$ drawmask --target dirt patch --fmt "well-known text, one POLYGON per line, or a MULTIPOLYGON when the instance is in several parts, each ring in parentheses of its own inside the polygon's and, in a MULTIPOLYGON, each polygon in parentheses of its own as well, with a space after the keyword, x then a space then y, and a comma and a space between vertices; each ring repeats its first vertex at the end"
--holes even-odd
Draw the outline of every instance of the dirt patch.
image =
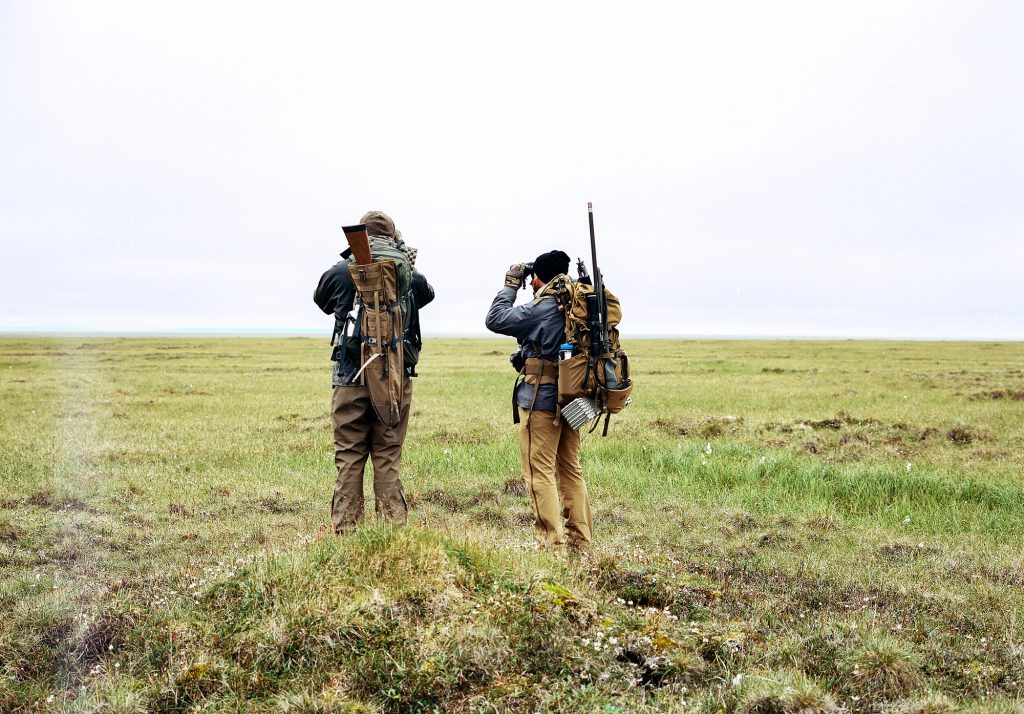
POLYGON ((970 454, 972 458, 990 461, 1000 460, 1008 458, 1012 456, 1011 452, 1003 450, 981 449, 975 450, 970 454))
POLYGON ((914 560, 920 557, 928 555, 932 555, 941 552, 938 548, 921 543, 896 542, 898 543, 887 544, 882 546, 877 549, 877 554, 893 562, 902 562, 914 560))
POLYGON ((48 508, 55 510, 64 510, 83 511, 87 508, 85 502, 76 497, 67 495, 59 496, 49 489, 35 492, 26 499, 28 504, 39 507, 48 508))
POLYGON ((256 499, 252 502, 253 509, 262 512, 276 514, 298 513, 303 509, 303 505, 301 501, 294 501, 285 499, 281 493, 276 493, 268 497, 264 497, 256 499))
POLYGON ((0 542, 7 543, 18 543, 23 539, 25 534, 24 530, 13 524, 6 522, 0 523, 0 542))
POLYGON ((503 490, 505 494, 515 497, 525 497, 527 494, 527 487, 523 478, 518 476, 509 479, 504 483, 503 490))
POLYGON ((967 427, 962 426, 958 426, 950 429, 946 434, 946 438, 951 442, 964 445, 972 443, 975 440, 976 436, 972 430, 967 427))
POLYGON ((122 491, 123 496, 126 498, 131 498, 139 496, 143 494, 143 490, 136 484, 132 482, 129 482, 122 491))
POLYGON ((968 444, 982 440, 983 434, 972 427, 959 426, 952 429, 921 426, 901 421, 885 422, 871 417, 863 418, 855 417, 846 412, 840 412, 831 418, 798 420, 790 422, 768 422, 757 428, 761 442, 767 446, 786 448, 792 452, 810 454, 831 462, 853 462, 880 457, 905 459, 944 440, 959 444, 968 444))
POLYGON ((467 499, 465 505, 469 507, 473 507, 486 504, 495 504, 500 503, 501 497, 496 491, 486 490, 478 493, 467 499))
POLYGON ((186 518, 192 516, 192 510, 185 505, 177 502, 172 502, 168 504, 168 511, 170 515, 186 518))
POLYGON ((86 551, 80 547, 74 546, 69 547, 55 552, 50 555, 50 560, 63 565, 70 565, 81 560, 85 557, 86 551))
POLYGON ((457 512, 460 508, 460 501, 455 495, 439 489, 435 489, 422 494, 417 500, 437 505, 453 513, 457 512))
POLYGON ((56 498, 55 494, 51 491, 47 490, 38 491, 30 495, 27 500, 28 504, 39 507, 50 507, 55 502, 56 498))
POLYGON ((809 520, 805 523, 808 527, 821 532, 831 531, 836 528, 836 521, 833 516, 825 514, 809 520))
POLYGON ((54 506, 54 510, 63 510, 84 511, 88 509, 84 501, 76 497, 70 496, 61 497, 54 506))
POLYGON ((757 540, 757 544, 762 547, 769 547, 794 542, 794 537, 787 533, 776 531, 768 531, 760 535, 757 540))
POLYGON ((729 521, 732 527, 740 531, 748 531, 760 527, 760 521, 753 515, 749 513, 739 513, 730 517, 729 521))
POLYGON ((729 416, 720 418, 709 418, 701 424, 697 425, 695 432, 701 437, 707 439, 715 438, 723 436, 736 430, 735 427, 739 420, 735 417, 729 416))
POLYGON ((964 566, 951 566, 945 570, 948 576, 954 577, 963 582, 971 582, 983 579, 1001 585, 1015 587, 1024 587, 1024 561, 1002 567, 986 565, 964 566))
POLYGON ((71 636, 74 628, 71 620, 67 618, 59 618, 51 623, 44 630, 42 634, 42 639, 44 643, 52 648, 62 647, 71 636))
POLYGON ((658 418, 650 422, 651 426, 661 431, 671 434, 677 434, 681 433, 685 434, 685 431, 681 431, 683 424, 674 420, 658 418))
POLYGON ((728 537, 732 537, 740 533, 748 532, 757 529, 761 527, 761 523, 756 517, 749 513, 741 512, 728 517, 727 523, 725 523, 718 528, 719 532, 728 537))
POLYGON ((667 434, 674 436, 695 436, 705 439, 715 438, 735 433, 741 430, 743 423, 743 418, 731 415, 726 415, 718 417, 707 417, 697 421, 681 421, 658 418, 650 422, 652 426, 667 434))
POLYGON ((493 507, 484 507, 471 514, 470 518, 475 522, 487 525, 499 527, 505 527, 511 524, 509 517, 498 509, 493 507))
POLYGON ((1024 401, 1024 391, 1008 390, 995 390, 977 393, 970 398, 976 400, 1001 400, 1024 401))
POLYGON ((104 615, 89 626, 76 647, 83 663, 87 666, 92 665, 116 649, 119 649, 125 638, 125 634, 135 627, 135 623, 125 615, 104 615))
MULTIPOLYGON (((797 431, 829 430, 835 431, 854 426, 883 427, 882 421, 872 418, 856 418, 844 411, 838 413, 835 417, 822 419, 800 419, 787 423, 777 423, 769 422, 760 429, 767 431, 786 433, 797 431)), ((892 428, 902 428, 907 426, 895 424, 892 428)))
POLYGON ((722 595, 719 585, 695 573, 681 573, 672 577, 662 572, 629 569, 621 567, 614 558, 606 557, 597 561, 591 572, 591 577, 597 586, 631 606, 679 609, 680 616, 687 616, 694 613, 700 608, 720 599, 722 595))
MULTIPOLYGON (((482 506, 496 506, 502 503, 502 492, 496 490, 486 489, 464 498, 440 489, 435 489, 422 493, 413 494, 410 498, 410 506, 414 506, 422 502, 431 503, 453 513, 465 511, 482 506)), ((504 493, 510 494, 515 487, 511 485, 517 480, 521 482, 521 479, 509 479, 504 486, 504 493)), ((522 491, 525 496, 525 484, 522 491)))

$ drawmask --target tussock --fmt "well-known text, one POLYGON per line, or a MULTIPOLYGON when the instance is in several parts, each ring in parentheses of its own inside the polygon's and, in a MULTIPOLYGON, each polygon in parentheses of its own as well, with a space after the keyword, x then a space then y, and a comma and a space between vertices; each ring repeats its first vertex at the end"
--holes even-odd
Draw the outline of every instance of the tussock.
POLYGON ((921 666, 921 658, 904 644, 888 636, 876 636, 867 640, 859 650, 853 653, 849 663, 853 687, 862 696, 872 699, 891 699, 911 692, 919 687, 922 681, 921 666))
POLYGON ((747 675, 746 680, 753 683, 744 688, 745 692, 737 710, 743 714, 841 714, 844 710, 819 684, 799 673, 764 674, 747 675))

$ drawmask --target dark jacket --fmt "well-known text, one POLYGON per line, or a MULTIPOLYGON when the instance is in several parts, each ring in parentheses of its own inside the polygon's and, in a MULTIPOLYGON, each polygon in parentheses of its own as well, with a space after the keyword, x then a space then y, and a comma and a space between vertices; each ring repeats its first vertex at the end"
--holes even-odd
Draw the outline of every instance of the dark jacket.
MULTIPOLYGON (((333 314, 335 318, 335 336, 340 335, 355 303, 356 292, 348 267, 350 260, 346 259, 335 264, 322 275, 314 292, 313 298, 318 307, 326 314, 333 314)), ((418 310, 433 300, 435 296, 434 290, 422 273, 413 269, 411 290, 413 297, 413 324, 418 324, 418 310)), ((346 359, 337 349, 332 359, 336 361, 333 385, 350 385, 352 379, 359 367, 358 360, 346 359)))
MULTIPOLYGON (((557 362, 560 345, 565 341, 565 320, 556 300, 536 298, 525 304, 514 306, 517 292, 514 288, 505 287, 495 297, 486 318, 486 327, 493 332, 517 338, 524 357, 537 357, 557 362)), ((529 409, 532 403, 534 409, 544 411, 555 411, 557 407, 557 385, 540 385, 535 403, 533 386, 522 382, 516 394, 517 402, 521 408, 529 409)), ((543 288, 538 294, 543 295, 543 288)))

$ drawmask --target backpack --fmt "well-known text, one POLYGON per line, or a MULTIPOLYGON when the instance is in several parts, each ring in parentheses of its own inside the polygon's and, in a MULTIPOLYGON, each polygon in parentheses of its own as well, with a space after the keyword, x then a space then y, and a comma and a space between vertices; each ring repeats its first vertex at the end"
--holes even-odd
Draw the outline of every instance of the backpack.
POLYGON ((607 353, 595 354, 592 337, 593 310, 597 309, 593 285, 573 281, 564 275, 556 279, 551 288, 551 293, 565 316, 565 342, 573 345, 572 356, 558 361, 558 399, 560 407, 565 407, 576 400, 583 398, 592 402, 594 415, 606 414, 604 433, 608 431, 608 417, 619 412, 629 404, 633 384, 631 380, 628 355, 621 348, 617 326, 621 319, 621 304, 617 297, 605 288, 610 349, 607 353), (612 362, 617 385, 614 389, 608 387, 605 377, 605 365, 612 362))
POLYGON ((371 237, 370 244, 374 262, 367 265, 352 262, 347 265, 356 290, 357 314, 352 342, 358 347, 358 362, 361 366, 354 379, 368 388, 372 405, 381 423, 390 428, 397 427, 401 419, 401 404, 407 365, 413 377, 421 346, 416 308, 412 290, 412 265, 406 252, 399 246, 371 237))

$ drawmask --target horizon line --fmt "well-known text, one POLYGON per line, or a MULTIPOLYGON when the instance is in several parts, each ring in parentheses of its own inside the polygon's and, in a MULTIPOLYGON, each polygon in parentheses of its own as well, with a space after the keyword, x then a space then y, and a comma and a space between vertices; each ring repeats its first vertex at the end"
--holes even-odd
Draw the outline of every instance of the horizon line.
MULTIPOLYGON (((288 330, 268 328, 232 329, 208 328, 169 330, 88 330, 66 329, 31 329, 7 330, 0 328, 0 338, 13 337, 110 337, 121 338, 198 337, 293 339, 298 338, 330 338, 321 331, 288 330)), ((937 342, 1024 342, 1024 336, 945 336, 941 335, 915 336, 854 335, 844 334, 822 335, 804 334, 739 334, 717 333, 639 333, 627 335, 626 340, 738 340, 877 341, 937 342)), ((424 334, 424 339, 513 339, 509 337, 490 333, 441 332, 424 334)))

